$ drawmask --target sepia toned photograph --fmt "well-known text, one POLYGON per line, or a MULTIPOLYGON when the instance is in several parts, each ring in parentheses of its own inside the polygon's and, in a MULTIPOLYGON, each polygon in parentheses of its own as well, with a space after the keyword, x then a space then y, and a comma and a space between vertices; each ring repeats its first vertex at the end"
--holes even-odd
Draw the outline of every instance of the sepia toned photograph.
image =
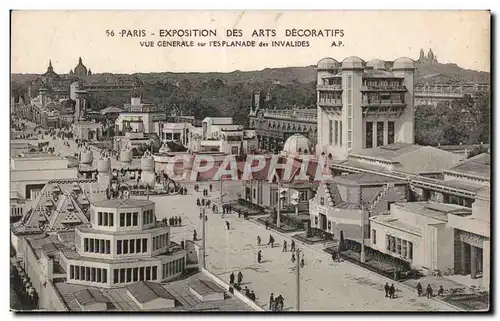
POLYGON ((142 11, 12 10, 10 14, 10 141, 9 145, 10 241, 10 312, 34 312, 289 313, 306 312, 488 312, 491 308, 492 273, 491 212, 491 14, 487 10, 425 11, 142 11))

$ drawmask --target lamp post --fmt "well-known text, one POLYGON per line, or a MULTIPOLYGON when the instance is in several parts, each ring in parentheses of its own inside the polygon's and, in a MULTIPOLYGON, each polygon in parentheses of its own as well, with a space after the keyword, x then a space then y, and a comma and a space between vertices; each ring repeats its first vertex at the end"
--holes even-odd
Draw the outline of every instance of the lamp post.
POLYGON ((296 277, 297 275, 296 282, 297 282, 296 287, 296 297, 297 303, 296 301, 297 308, 296 306, 297 311, 300 311, 300 249, 298 249, 296 250, 297 256, 297 272, 296 277))
POLYGON ((202 210, 202 233, 203 252, 203 268, 206 269, 206 212, 204 207, 202 210))

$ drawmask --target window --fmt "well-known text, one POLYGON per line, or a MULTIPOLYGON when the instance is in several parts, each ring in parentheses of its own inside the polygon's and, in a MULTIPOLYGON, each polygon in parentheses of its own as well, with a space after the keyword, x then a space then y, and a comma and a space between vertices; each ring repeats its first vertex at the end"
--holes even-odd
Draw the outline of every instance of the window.
POLYGON ((109 215, 109 226, 112 226, 110 227, 114 226, 114 214, 112 213, 108 213, 109 215))
POLYGON ((100 243, 100 253, 103 254, 106 252, 105 244, 105 240, 101 240, 99 241, 100 243))
POLYGON ((90 278, 92 282, 96 281, 96 268, 92 267, 91 270, 91 278, 90 278))
POLYGON ((133 268, 133 282, 137 282, 138 280, 138 270, 140 270, 136 267, 137 268, 133 268))
POLYGON ((299 201, 300 201, 304 202, 308 200, 307 197, 307 191, 300 191, 299 194, 299 201))
POLYGON ((412 242, 408 242, 408 259, 412 260, 413 258, 413 246, 412 242))
POLYGON ((124 227, 125 225, 125 213, 120 213, 120 227, 124 227))
POLYGON ((74 265, 70 265, 70 279, 74 279, 74 272, 75 268, 74 265))
POLYGON ((324 197, 320 197, 320 205, 324 205, 324 197))
POLYGON ((103 283, 107 283, 107 269, 102 269, 101 282, 103 283))
POLYGON ((128 254, 128 247, 129 241, 127 240, 123 240, 123 254, 128 254))
POLYGON ((342 121, 339 121, 339 146, 342 146, 343 145, 342 132, 342 121))
POLYGON ((106 240, 106 254, 110 254, 110 246, 111 248, 110 244, 110 240, 106 240))
POLYGON ((113 272, 113 282, 114 284, 119 283, 119 271, 118 269, 114 269, 113 272))
POLYGON ((90 267, 85 267, 85 279, 86 281, 90 281, 90 267))
POLYGON ((384 122, 377 122, 377 146, 381 146, 384 145, 384 122))
POLYGON ((396 202, 394 201, 388 201, 387 204, 387 210, 390 211, 390 207, 392 203, 393 204, 396 202))
POLYGON ((365 135, 365 148, 372 148, 373 146, 373 122, 366 122, 365 130, 366 128, 365 135))
POLYGON ((94 239, 90 238, 89 241, 89 252, 94 252, 94 239))
POLYGON ((89 250, 89 240, 88 238, 84 238, 84 252, 88 252, 89 250))
POLYGON ((152 269, 152 280, 157 280, 157 266, 153 266, 152 269))
POLYGON ((144 267, 140 267, 139 274, 139 279, 140 281, 144 281, 144 267))
POLYGON ((386 250, 389 251, 391 250, 391 237, 388 235, 386 235, 386 250))
POLYGON ((329 120, 329 145, 333 145, 333 121, 331 120, 329 120))
POLYGON ((122 242, 123 241, 119 240, 117 242, 117 254, 122 254, 122 242))
POLYGON ((130 239, 129 248, 131 254, 134 253, 135 253, 135 240, 132 239, 131 241, 130 239))
POLYGON ((104 226, 108 226, 109 222, 108 224, 108 217, 109 213, 105 213, 107 212, 101 214, 103 214, 103 224, 104 226))
POLYGON ((132 282, 132 268, 127 268, 127 282, 132 282))
POLYGON ((143 253, 147 252, 147 243, 148 239, 147 238, 143 238, 142 247, 142 251, 143 253))
POLYGON ((80 279, 80 267, 78 266, 74 266, 75 270, 75 279, 78 280, 80 279))
POLYGON ((334 141, 336 146, 338 145, 339 139, 338 141, 339 127, 338 120, 335 120, 335 136, 334 141))
POLYGON ((139 253, 141 252, 141 239, 136 239, 136 252, 139 253))
POLYGON ((133 214, 133 226, 138 226, 138 214, 139 213, 135 212, 133 214))
POLYGON ((126 274, 126 270, 125 268, 121 268, 120 271, 120 283, 124 283, 125 282, 126 274))
POLYGON ((151 279, 151 267, 146 267, 146 281, 152 280, 151 279))
POLYGON ((372 229, 372 240, 373 244, 376 244, 376 230, 374 229, 372 229))
POLYGON ((132 213, 126 213, 126 226, 128 227, 132 225, 132 213))
POLYGON ((100 226, 103 225, 103 214, 102 212, 98 212, 98 224, 96 224, 100 226))
POLYGON ((388 124, 388 144, 393 144, 395 141, 395 125, 394 121, 389 121, 388 124))
POLYGON ((94 239, 95 247, 95 251, 93 252, 97 253, 100 253, 100 240, 96 239, 94 239))

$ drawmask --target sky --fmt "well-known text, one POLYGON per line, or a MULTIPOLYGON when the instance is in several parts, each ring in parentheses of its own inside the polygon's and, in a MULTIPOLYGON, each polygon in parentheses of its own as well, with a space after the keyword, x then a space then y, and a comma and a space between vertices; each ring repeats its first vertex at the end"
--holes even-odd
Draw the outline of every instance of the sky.
POLYGON ((392 60, 404 56, 417 59, 421 48, 427 53, 430 47, 441 63, 456 63, 463 68, 486 71, 490 70, 490 16, 488 11, 13 11, 11 18, 11 73, 45 73, 50 58, 56 73, 66 73, 77 65, 79 56, 83 58, 83 63, 95 73, 176 72, 230 72, 236 70, 260 70, 266 68, 315 65, 323 57, 331 57, 339 61, 349 56, 358 56, 367 61, 374 58, 392 60), (208 47, 210 41, 233 41, 231 40, 264 42, 279 41, 308 41, 308 47, 280 48, 272 47, 239 48, 208 47), (206 29, 217 30, 217 37, 201 38, 160 37, 161 29, 206 29), (286 37, 285 32, 292 29, 343 30, 343 37, 286 37), (158 41, 170 41, 175 40, 192 41, 196 47, 180 48, 158 47, 158 41), (275 29, 276 37, 251 37, 254 29, 275 29), (119 34, 123 30, 145 30, 146 37, 123 37, 119 34), (226 37, 227 29, 241 29, 242 37, 226 37), (153 41, 154 47, 141 47, 141 42, 153 41), (197 42, 206 42, 206 47, 197 47, 197 42))

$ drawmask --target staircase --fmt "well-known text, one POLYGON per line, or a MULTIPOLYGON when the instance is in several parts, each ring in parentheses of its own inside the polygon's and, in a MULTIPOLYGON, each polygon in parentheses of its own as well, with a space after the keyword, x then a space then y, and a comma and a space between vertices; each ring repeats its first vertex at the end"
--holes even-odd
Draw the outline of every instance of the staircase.
MULTIPOLYGON (((369 211, 372 212, 373 212, 379 203, 384 199, 388 192, 394 189, 395 185, 392 183, 387 183, 374 198, 370 203, 369 207, 369 211)), ((400 194, 399 191, 398 194, 400 194)))

